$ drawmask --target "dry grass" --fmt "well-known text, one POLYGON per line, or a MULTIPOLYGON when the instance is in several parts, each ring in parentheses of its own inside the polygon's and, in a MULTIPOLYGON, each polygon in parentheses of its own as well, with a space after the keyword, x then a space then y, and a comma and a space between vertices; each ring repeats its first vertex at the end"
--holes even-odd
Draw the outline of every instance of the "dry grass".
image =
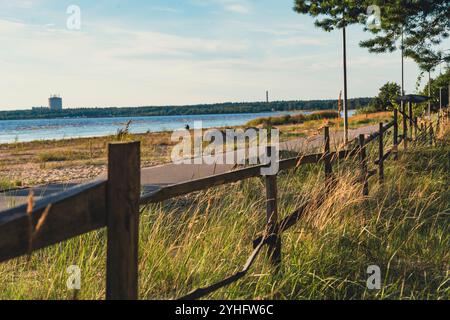
MULTIPOLYGON (((273 271, 264 255, 258 258, 249 275, 240 281, 218 291, 209 297, 219 299, 448 299, 450 295, 448 262, 450 257, 450 233, 448 220, 450 211, 449 145, 442 141, 440 147, 418 147, 401 154, 398 162, 390 161, 386 163, 386 181, 382 186, 372 177, 370 181, 370 196, 365 198, 361 194, 361 185, 357 182, 358 164, 350 160, 338 164, 333 168, 339 183, 322 205, 311 207, 306 216, 293 228, 283 235, 283 266, 277 274, 273 271), (380 266, 382 273, 382 289, 373 291, 366 288, 367 267, 374 264, 380 266)), ((140 233, 140 297, 144 299, 171 299, 185 294, 195 288, 213 283, 235 272, 242 266, 252 249, 252 240, 264 228, 265 204, 263 179, 253 179, 190 195, 147 208, 141 218, 140 233)), ((105 261, 106 237, 104 231, 98 231, 35 253, 30 260, 18 259, 0 265, 0 299, 58 299, 71 298, 71 292, 65 288, 67 267, 76 264, 82 269, 82 288, 79 294, 81 299, 103 299, 105 291, 105 261)), ((279 208, 281 216, 286 216, 307 200, 313 198, 323 190, 323 167, 309 164, 291 172, 281 174, 279 178, 279 208)), ((448 129, 441 137, 449 137, 448 129)))
POLYGON ((366 114, 356 115, 354 116, 349 119, 349 123, 351 127, 358 127, 362 125, 375 124, 381 122, 387 122, 392 120, 393 116, 392 117, 392 112, 380 112, 376 113, 366 114))

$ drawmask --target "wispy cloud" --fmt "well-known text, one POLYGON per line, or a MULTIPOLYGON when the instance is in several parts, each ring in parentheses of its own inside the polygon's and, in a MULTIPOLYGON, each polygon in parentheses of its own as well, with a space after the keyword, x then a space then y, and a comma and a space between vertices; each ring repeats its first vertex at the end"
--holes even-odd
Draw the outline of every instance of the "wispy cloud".
POLYGON ((7 0, 0 0, 0 6, 9 7, 19 8, 26 9, 30 8, 43 1, 39 0, 13 0, 15 1, 7 0))
POLYGON ((245 0, 190 0, 191 3, 195 5, 204 7, 207 6, 213 5, 217 5, 224 10, 232 13, 245 14, 249 14, 250 12, 250 4, 245 0))
POLYGON ((241 14, 248 14, 249 12, 249 8, 246 6, 242 4, 238 3, 227 3, 229 4, 224 4, 225 9, 229 11, 241 14))
MULTIPOLYGON (((82 12, 82 31, 70 31, 66 29, 66 9, 57 2, 45 0, 0 0, 0 44, 0 69, 5 76, 0 78, 1 97, 0 108, 38 105, 44 104, 48 94, 55 92, 63 94, 66 106, 97 106, 158 105, 257 100, 262 99, 266 90, 270 90, 275 99, 306 99, 335 97, 342 86, 342 46, 340 34, 322 32, 313 26, 313 19, 292 12, 292 0, 261 1, 239 0, 132 1, 118 0, 79 1, 82 12)), ((399 57, 394 54, 375 56, 358 47, 358 43, 365 35, 352 26, 349 30, 348 53, 349 91, 351 96, 375 95, 378 87, 388 80, 397 81, 400 74, 398 63, 399 57)), ((415 84, 416 65, 407 59, 406 71, 411 75, 411 85, 415 84)))
POLYGON ((299 36, 295 36, 297 37, 280 38, 273 41, 274 45, 279 47, 296 46, 324 46, 328 44, 327 40, 322 39, 315 37, 299 36))
POLYGON ((174 13, 178 13, 181 11, 172 7, 165 7, 155 6, 150 8, 152 9, 150 10, 159 12, 174 13))

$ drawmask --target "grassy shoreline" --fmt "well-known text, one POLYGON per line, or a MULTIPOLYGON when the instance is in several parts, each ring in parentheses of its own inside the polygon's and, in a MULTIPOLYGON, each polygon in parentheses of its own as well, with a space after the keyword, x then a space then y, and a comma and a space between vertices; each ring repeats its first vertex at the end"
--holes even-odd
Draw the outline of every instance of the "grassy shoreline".
MULTIPOLYGON (((450 210, 450 164, 448 160, 450 153, 449 128, 440 138, 448 139, 437 147, 413 146, 406 152, 401 151, 399 162, 389 161, 385 165, 386 179, 382 186, 372 177, 370 184, 370 197, 363 197, 357 178, 357 164, 350 161, 337 165, 334 171, 340 183, 324 204, 318 207, 312 207, 298 225, 283 235, 283 264, 279 273, 274 273, 264 255, 258 258, 249 275, 238 282, 220 290, 207 298, 216 299, 450 299, 448 262, 450 258, 450 227, 448 217, 450 210), (367 290, 367 267, 371 265, 379 265, 382 273, 382 290, 367 290)), ((257 178, 197 193, 146 208, 141 218, 139 248, 140 299, 174 299, 196 288, 213 283, 239 270, 252 250, 252 239, 263 229, 265 208, 263 181, 257 178)), ((64 287, 67 279, 66 267, 77 264, 82 270, 82 286, 79 299, 103 299, 105 291, 106 234, 102 229, 32 254, 29 261, 26 257, 0 264, 0 299, 72 299, 72 293, 64 287)), ((290 213, 306 199, 314 198, 323 189, 323 168, 319 166, 305 166, 279 176, 279 210, 282 217, 290 213)), ((370 160, 376 159, 376 144, 369 152, 370 160)))
MULTIPOLYGON (((45 141, 21 142, 10 144, 0 144, 0 191, 13 187, 30 186, 48 183, 74 181, 81 181, 93 178, 104 173, 106 168, 107 146, 109 142, 117 140, 117 136, 106 136, 108 137, 81 138, 45 141)), ((158 132, 160 133, 127 134, 127 138, 141 141, 142 153, 142 166, 147 167, 170 162, 171 150, 176 143, 171 141, 171 132, 158 132)), ((315 135, 319 133, 318 129, 327 124, 334 130, 342 130, 342 125, 338 119, 314 119, 298 123, 276 125, 281 133, 280 139, 283 141, 315 135)), ((389 121, 392 116, 388 113, 378 113, 375 114, 350 117, 350 127, 355 128, 384 121, 389 121)), ((258 127, 265 126, 263 122, 258 127)), ((244 128, 249 126, 240 126, 244 128)))

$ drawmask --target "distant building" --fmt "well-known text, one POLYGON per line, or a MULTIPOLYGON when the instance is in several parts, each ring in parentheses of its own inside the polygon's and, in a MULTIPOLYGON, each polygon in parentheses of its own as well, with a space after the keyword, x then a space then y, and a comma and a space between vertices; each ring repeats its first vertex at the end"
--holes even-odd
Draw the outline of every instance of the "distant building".
POLYGON ((49 109, 52 111, 60 111, 63 109, 62 102, 62 98, 58 96, 54 95, 49 98, 49 109))

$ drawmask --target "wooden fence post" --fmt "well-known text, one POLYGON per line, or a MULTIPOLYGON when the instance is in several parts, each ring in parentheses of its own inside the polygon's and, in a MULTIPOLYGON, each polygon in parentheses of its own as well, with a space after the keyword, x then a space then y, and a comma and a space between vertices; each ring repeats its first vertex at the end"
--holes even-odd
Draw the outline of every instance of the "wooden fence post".
POLYGON ((329 127, 327 126, 325 127, 324 128, 324 154, 325 178, 325 187, 327 192, 330 191, 333 181, 332 170, 331 155, 330 140, 330 136, 329 127))
POLYGON ((412 102, 410 102, 408 103, 409 115, 409 126, 410 136, 411 142, 413 139, 413 129, 414 125, 413 112, 412 102))
POLYGON ((403 110, 403 115, 402 113, 403 119, 403 138, 404 148, 406 151, 408 144, 408 136, 407 132, 408 130, 407 126, 406 109, 405 104, 402 105, 404 105, 403 110))
MULTIPOLYGON (((279 266, 281 262, 281 237, 279 233, 278 215, 277 198, 277 174, 273 175, 269 175, 265 176, 266 194, 266 209, 267 223, 269 235, 269 240, 268 247, 269 255, 271 262, 274 266, 279 266)), ((267 147, 267 155, 272 155, 272 152, 276 152, 276 147, 267 147)))
POLYGON ((140 178, 140 142, 135 142, 109 144, 108 149, 107 215, 107 243, 106 300, 138 300, 138 242, 139 220, 140 178))
POLYGON ((416 116, 414 119, 414 134, 415 140, 417 140, 418 134, 418 119, 416 116))
POLYGON ((440 126, 441 114, 442 113, 438 112, 437 119, 436 130, 436 134, 439 134, 440 126))
POLYGON ((384 160, 383 162, 384 154, 384 143, 383 139, 384 133, 383 123, 380 123, 379 126, 379 164, 378 162, 379 168, 379 180, 381 184, 384 180, 384 160))
POLYGON ((421 126, 421 142, 425 141, 426 137, 427 128, 426 127, 422 121, 421 126))
POLYGON ((430 139, 429 144, 430 142, 430 146, 433 146, 434 133, 433 124, 431 121, 429 135, 430 139))
MULTIPOLYGON (((395 153, 394 155, 394 159, 397 160, 398 160, 398 111, 395 107, 394 110, 394 118, 393 137, 393 144, 395 153)), ((364 136, 363 134, 363 138, 364 140, 364 136)))
POLYGON ((360 155, 359 153, 361 170, 360 174, 361 180, 361 181, 363 185, 363 196, 368 196, 369 192, 368 177, 367 154, 366 153, 365 138, 364 134, 360 134, 358 138, 358 142, 360 150, 359 149, 360 155))

